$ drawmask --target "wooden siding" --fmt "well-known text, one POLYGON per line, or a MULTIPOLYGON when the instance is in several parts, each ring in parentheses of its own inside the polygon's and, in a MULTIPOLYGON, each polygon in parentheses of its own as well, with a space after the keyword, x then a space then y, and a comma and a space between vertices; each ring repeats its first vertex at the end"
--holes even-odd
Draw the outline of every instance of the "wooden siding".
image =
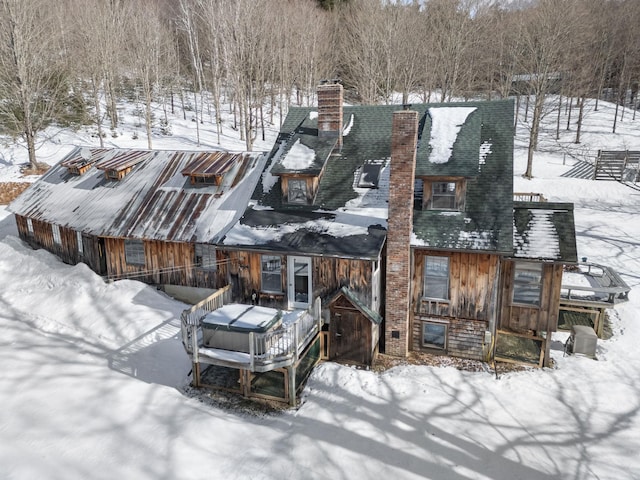
POLYGON ((486 358, 487 348, 484 344, 484 332, 490 329, 497 312, 498 283, 500 258, 496 255, 481 253, 441 252, 425 250, 414 250, 414 263, 412 287, 411 329, 412 335, 411 347, 415 350, 432 350, 422 346, 422 322, 430 320, 443 321, 448 325, 447 334, 447 347, 443 353, 459 357, 481 360, 486 358), (449 301, 427 300, 422 297, 424 277, 425 256, 443 256, 449 258, 449 301))
POLYGON ((461 318, 452 318, 432 317, 421 315, 416 315, 412 327, 412 347, 414 351, 424 350, 437 353, 439 352, 453 356, 483 361, 487 359, 488 351, 489 346, 484 344, 484 334, 488 327, 488 322, 477 320, 461 318), (423 347, 422 342, 422 327, 423 321, 432 321, 436 319, 438 323, 446 323, 447 327, 447 332, 446 347, 444 351, 423 347))
POLYGON ((105 247, 107 254, 107 270, 109 278, 131 278, 151 284, 167 284, 207 288, 220 288, 226 284, 226 270, 222 256, 216 251, 218 266, 217 270, 207 270, 194 267, 195 249, 194 244, 177 242, 143 241, 145 257, 145 265, 134 265, 126 263, 125 250, 125 240, 120 238, 105 238, 105 247))
POLYGON ((330 307, 331 317, 329 328, 329 359, 350 364, 371 365, 375 356, 378 339, 373 336, 378 334, 377 325, 374 324, 352 305, 344 296, 340 296, 330 307))
POLYGON ((552 332, 557 330, 563 266, 562 264, 543 264, 540 305, 531 307, 520 305, 514 305, 512 301, 514 270, 515 262, 507 260, 503 263, 501 283, 502 287, 501 294, 501 302, 502 308, 498 328, 518 332, 536 332, 545 331, 552 332))
POLYGON ((414 250, 414 265, 412 287, 412 311, 416 314, 457 318, 463 318, 487 321, 495 318, 496 308, 496 295, 498 284, 499 257, 497 255, 453 252, 437 252, 426 250, 414 250), (424 260, 426 256, 438 256, 449 257, 449 301, 428 300, 422 298, 424 276, 424 260))
MULTIPOLYGON (((275 255, 272 252, 228 251, 223 253, 227 258, 229 280, 233 289, 233 300, 240 302, 251 302, 254 292, 260 305, 287 309, 287 256, 281 254, 281 292, 261 292, 261 255, 275 255)), ((372 297, 372 261, 334 258, 330 257, 312 257, 312 279, 313 297, 326 298, 343 286, 348 286, 360 299, 364 304, 371 305, 372 297)))

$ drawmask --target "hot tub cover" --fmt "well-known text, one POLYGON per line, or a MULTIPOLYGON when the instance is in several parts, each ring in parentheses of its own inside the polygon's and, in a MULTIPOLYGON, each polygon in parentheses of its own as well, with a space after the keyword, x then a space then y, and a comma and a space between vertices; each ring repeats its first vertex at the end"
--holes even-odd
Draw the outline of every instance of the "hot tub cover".
POLYGON ((281 323, 282 317, 281 311, 271 308, 259 306, 240 304, 228 304, 208 314, 203 318, 202 325, 205 329, 221 330, 245 333, 251 332, 262 333, 277 327, 281 323))

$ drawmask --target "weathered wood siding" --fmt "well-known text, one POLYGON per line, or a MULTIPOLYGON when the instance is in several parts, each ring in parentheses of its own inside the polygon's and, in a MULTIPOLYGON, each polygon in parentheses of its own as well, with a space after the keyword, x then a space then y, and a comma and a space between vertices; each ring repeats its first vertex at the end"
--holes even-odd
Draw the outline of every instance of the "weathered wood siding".
POLYGON ((445 350, 442 352, 452 356, 477 360, 487 360, 488 346, 484 344, 484 333, 488 327, 488 323, 484 321, 468 319, 455 318, 431 317, 417 314, 414 318, 412 325, 413 350, 417 351, 422 349, 430 351, 433 350, 422 346, 422 329, 423 321, 431 321, 436 320, 447 325, 447 342, 445 350))
POLYGON ((498 284, 499 256, 498 255, 451 252, 436 252, 425 250, 414 250, 413 290, 412 295, 413 311, 418 314, 433 316, 474 319, 488 321, 496 316, 496 295, 498 284), (428 300, 422 298, 423 289, 425 257, 430 255, 449 257, 449 301, 428 300))
POLYGON ((425 250, 414 250, 414 263, 412 287, 412 306, 410 314, 412 337, 411 347, 415 350, 422 350, 422 322, 432 320, 442 321, 447 324, 447 346, 445 352, 450 355, 474 359, 484 359, 486 352, 484 341, 484 332, 490 328, 490 323, 496 318, 497 308, 500 257, 496 255, 480 253, 440 252, 425 250), (425 256, 449 256, 449 301, 430 300, 422 297, 423 291, 425 256))
POLYGON ((340 362, 362 365, 371 365, 376 352, 377 340, 373 335, 378 335, 377 325, 374 324, 350 303, 345 297, 341 296, 330 306, 331 318, 329 328, 329 359, 340 362))
POLYGON ((218 270, 204 270, 194 266, 195 254, 194 244, 177 242, 144 241, 145 265, 136 265, 127 263, 125 255, 125 240, 120 238, 105 238, 105 244, 107 263, 107 270, 109 278, 131 278, 151 284, 168 284, 208 288, 219 288, 227 284, 224 278, 226 274, 219 252, 216 252, 218 263, 218 270))
POLYGON ((75 264, 82 261, 82 256, 79 251, 78 247, 76 231, 63 227, 59 227, 60 237, 60 243, 55 242, 53 234, 53 226, 48 223, 35 220, 32 220, 33 234, 29 231, 26 217, 16 215, 16 222, 20 238, 24 240, 33 247, 38 248, 43 248, 58 256, 64 262, 70 264, 75 264))
MULTIPOLYGON (((270 252, 230 251, 224 253, 228 267, 229 282, 232 286, 234 301, 243 302, 251 302, 255 293, 258 304, 270 307, 287 309, 287 255, 279 255, 281 259, 281 292, 262 292, 262 282, 261 259, 262 255, 274 255, 270 252)), ((371 305, 372 297, 372 272, 373 262, 369 260, 356 260, 325 257, 312 257, 312 278, 313 298, 317 297, 326 298, 343 286, 347 286, 358 295, 359 299, 367 305, 371 305)))
POLYGON ((502 308, 498 328, 515 332, 544 331, 552 332, 557 330, 563 267, 563 264, 544 264, 542 271, 540 306, 532 306, 514 305, 512 301, 513 293, 514 265, 515 261, 504 261, 501 276, 501 302, 502 308))

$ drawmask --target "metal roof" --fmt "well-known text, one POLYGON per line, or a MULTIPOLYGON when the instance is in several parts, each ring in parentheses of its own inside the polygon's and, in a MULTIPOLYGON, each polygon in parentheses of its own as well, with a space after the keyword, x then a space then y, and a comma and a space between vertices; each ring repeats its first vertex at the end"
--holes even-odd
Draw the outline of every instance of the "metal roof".
POLYGON ((125 149, 86 149, 76 148, 30 187, 8 207, 16 214, 98 236, 135 238, 167 241, 215 243, 238 218, 244 210, 264 166, 266 156, 261 153, 232 154, 224 153, 222 157, 230 159, 230 164, 220 183, 216 185, 195 186, 180 173, 196 159, 202 156, 203 152, 133 150, 125 149), (134 161, 136 165, 129 174, 119 181, 108 180, 95 164, 83 176, 73 175, 64 166, 85 155, 88 150, 92 156, 104 156, 104 163, 116 168, 134 161))

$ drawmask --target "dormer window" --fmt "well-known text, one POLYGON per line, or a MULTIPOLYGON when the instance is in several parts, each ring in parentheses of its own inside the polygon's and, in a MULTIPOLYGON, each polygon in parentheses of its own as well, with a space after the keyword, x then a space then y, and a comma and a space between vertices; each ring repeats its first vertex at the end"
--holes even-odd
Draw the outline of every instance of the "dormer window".
POLYGON ((132 170, 134 166, 146 159, 149 155, 149 152, 145 151, 131 151, 118 154, 111 158, 100 161, 95 166, 99 169, 104 171, 106 179, 115 180, 121 180, 132 170))
POLYGON ((233 154, 225 152, 208 152, 197 155, 192 161, 182 169, 181 174, 190 178, 191 185, 209 185, 218 186, 222 185, 225 176, 243 156, 240 154, 233 154))
POLYGON ((457 178, 448 178, 427 177, 416 180, 416 184, 423 183, 418 195, 417 192, 418 189, 414 189, 414 207, 430 210, 453 211, 463 211, 465 207, 466 183, 465 179, 457 178))
POLYGON ((456 182, 435 182, 431 184, 432 189, 430 209, 443 210, 455 210, 456 202, 456 182))
POLYGON ((307 188, 307 183, 305 179, 301 178, 289 178, 287 183, 288 185, 287 193, 287 197, 288 203, 295 204, 303 204, 303 205, 308 203, 307 188))

